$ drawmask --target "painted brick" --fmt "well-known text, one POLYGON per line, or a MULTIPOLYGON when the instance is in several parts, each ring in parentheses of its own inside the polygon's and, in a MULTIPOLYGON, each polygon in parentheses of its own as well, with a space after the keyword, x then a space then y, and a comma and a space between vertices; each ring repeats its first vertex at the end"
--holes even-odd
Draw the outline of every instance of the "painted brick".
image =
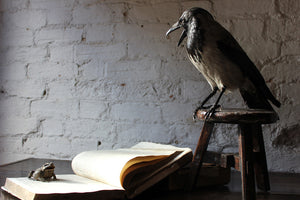
POLYGON ((121 124, 117 127, 118 137, 118 147, 124 147, 124 143, 128 146, 132 146, 137 143, 141 141, 141 138, 145 138, 143 141, 155 142, 160 143, 170 143, 171 138, 167 128, 164 125, 160 124, 150 124, 152 125, 146 124, 138 124, 134 125, 130 124, 121 124))
MULTIPOLYGON (((288 41, 284 43, 281 48, 281 54, 284 55, 297 55, 297 52, 300 52, 300 42, 298 41, 294 42, 296 41, 288 41)), ((299 60, 298 61, 299 63, 299 60)))
POLYGON ((113 30, 113 25, 91 25, 86 28, 86 41, 89 42, 95 42, 108 43, 111 41, 112 41, 114 35, 113 30))
MULTIPOLYGON (((286 131, 299 124, 299 75, 298 71, 299 61, 299 4, 297 0, 267 0, 261 1, 247 0, 235 1, 231 0, 215 1, 206 0, 196 1, 163 1, 159 0, 145 1, 53 0, 2 0, 0 11, 0 99, 0 165, 7 162, 30 157, 56 159, 71 159, 80 151, 100 149, 112 149, 131 146, 140 141, 147 141, 174 144, 178 146, 195 148, 203 123, 193 123, 191 116, 199 101, 203 100, 211 91, 208 84, 187 58, 184 41, 179 48, 177 43, 181 33, 179 30, 166 39, 165 33, 173 23, 177 21, 183 10, 196 6, 204 8, 211 12, 218 22, 227 28, 240 43, 249 56, 258 67, 274 95, 281 101, 282 107, 276 110, 280 117, 279 123, 263 126, 269 169, 273 171, 286 171, 300 172, 296 146, 291 147, 285 143, 274 142, 285 135, 286 131), (285 158, 279 161, 278 156, 285 158)), ((220 125, 215 128, 208 149, 226 152, 238 152, 236 126, 228 125, 220 125)), ((221 102, 222 107, 245 107, 239 92, 234 92, 223 96, 221 102)), ((213 103, 214 97, 209 103, 213 103)))
POLYGON ((29 113, 29 101, 25 99, 22 99, 14 97, 9 97, 7 98, 3 98, 1 99, 0 110, 0 117, 3 118, 13 116, 24 117, 24 118, 28 117, 29 113))
POLYGON ((46 15, 47 23, 48 25, 57 24, 62 24, 67 25, 65 24, 71 23, 70 22, 72 18, 72 9, 74 2, 74 0, 63 1, 59 0, 53 0, 49 1, 45 0, 34 0, 30 1, 29 7, 33 9, 41 9, 45 11, 46 15))
POLYGON ((84 30, 73 27, 74 28, 58 29, 53 29, 48 28, 42 29, 36 33, 35 42, 38 44, 48 43, 53 42, 58 43, 67 42, 65 43, 72 42, 80 42, 82 38, 82 35, 83 31, 84 30))
POLYGON ((38 80, 55 80, 68 79, 72 79, 77 73, 77 66, 74 64, 60 64, 54 63, 47 62, 43 63, 37 63, 29 64, 28 68, 28 72, 27 74, 28 78, 38 80))
POLYGON ((96 99, 99 100, 106 100, 110 98, 112 94, 113 87, 115 87, 119 88, 121 87, 117 87, 116 84, 110 82, 106 82, 103 80, 88 81, 84 80, 85 81, 81 81, 76 84, 76 94, 79 96, 77 97, 94 100, 96 99))
POLYGON ((72 156, 71 149, 72 148, 67 148, 65 147, 69 147, 71 142, 66 138, 60 137, 62 138, 54 137, 43 137, 39 138, 28 138, 26 142, 23 147, 24 151, 25 152, 33 154, 38 158, 45 158, 45 157, 50 159, 59 156, 65 159, 72 156), (40 145, 34 145, 38 143, 40 145), (48 150, 51 149, 51 151, 48 150))
POLYGON ((99 119, 100 118, 105 114, 106 114, 108 107, 107 103, 97 101, 83 100, 81 101, 80 102, 80 114, 79 114, 81 118, 99 119))
POLYGON ((216 14, 220 15, 223 17, 228 18, 232 18, 241 17, 249 15, 258 15, 262 14, 273 13, 275 8, 275 6, 272 1, 269 0, 267 1, 244 0, 237 1, 233 0, 225 0, 223 1, 215 1, 213 6, 215 10, 216 14))
MULTIPOLYGON (((163 61, 162 64, 160 71, 161 75, 164 79, 168 79, 179 80, 181 79, 186 80, 200 81, 204 80, 204 78, 198 70, 190 63, 186 60, 176 60, 168 59, 167 61, 163 61)), ((183 52, 183 56, 187 56, 186 52, 183 52)))
POLYGON ((280 0, 282 1, 278 1, 279 6, 279 10, 283 13, 290 16, 295 17, 299 16, 300 2, 297 0, 280 0))
POLYGON ((47 119, 42 122, 43 136, 49 137, 53 137, 62 136, 64 134, 63 127, 63 122, 60 120, 51 119, 47 119))
POLYGON ((136 121, 151 122, 153 123, 162 121, 161 120, 161 116, 160 109, 158 106, 139 103, 120 103, 122 104, 118 104, 112 105, 110 113, 112 119, 126 121, 136 121))
POLYGON ((162 23, 166 23, 170 22, 171 19, 173 19, 179 15, 181 14, 178 11, 179 6, 180 5, 172 3, 165 2, 161 3, 156 3, 151 5, 143 4, 137 5, 133 5, 129 12, 129 18, 134 22, 140 22, 155 23, 159 22, 162 23))
POLYGON ((129 41, 129 43, 136 40, 140 40, 160 42, 166 42, 167 40, 165 36, 166 31, 170 28, 168 24, 163 24, 157 23, 151 24, 145 23, 147 24, 121 24, 121 23, 115 25, 114 34, 114 41, 120 42, 125 41, 129 41), (129 37, 130 35, 134 35, 136 37, 129 37), (124 34, 124 32, 128 33, 129 34, 124 34))
POLYGON ((18 29, 13 29, 9 31, 6 32, 2 30, 0 39, 1 45, 2 47, 21 46, 28 46, 33 45, 33 31, 25 28, 16 28, 18 29), (18 38, 17 40, 14 38, 18 38))
POLYGON ((135 77, 135 81, 141 80, 142 81, 148 81, 159 78, 159 70, 158 72, 161 63, 154 60, 145 58, 145 59, 140 60, 128 61, 121 61, 117 63, 113 62, 111 62, 107 63, 106 68, 106 77, 111 79, 124 80, 131 79, 129 78, 135 77))
POLYGON ((92 60, 80 66, 78 70, 79 70, 79 73, 82 79, 87 80, 94 80, 103 78, 105 75, 105 68, 106 64, 102 62, 102 61, 97 58, 96 59, 92 59, 92 60))
POLYGON ((25 64, 22 62, 15 62, 7 65, 1 66, 0 67, 0 80, 5 80, 20 81, 25 79, 26 75, 26 64, 25 64))
POLYGON ((60 8, 48 9, 47 14, 47 24, 52 25, 52 24, 56 25, 57 24, 61 25, 62 24, 66 25, 70 23, 72 19, 72 14, 71 7, 58 7, 60 8))
POLYGON ((278 43, 271 40, 266 40, 262 39, 264 40, 258 40, 261 42, 257 42, 257 40, 249 41, 241 41, 240 44, 241 46, 244 50, 249 56, 250 58, 255 64, 262 63, 266 62, 267 60, 274 59, 279 55, 280 47, 278 43), (260 50, 264 49, 263 50, 263 51, 260 50))
POLYGON ((210 1, 203 0, 199 1, 189 1, 180 3, 183 5, 181 5, 183 10, 189 9, 193 7, 200 7, 209 11, 210 12, 212 12, 212 2, 210 1))
POLYGON ((45 88, 46 90, 45 83, 42 82, 37 80, 25 80, 27 79, 20 81, 6 81, 5 84, 2 85, 4 92, 8 94, 9 95, 17 96, 21 98, 30 98, 28 99, 35 98, 41 98, 43 95, 45 88))
POLYGON ((50 45, 50 54, 49 61, 51 62, 66 63, 73 63, 74 61, 74 49, 73 51, 74 46, 72 45, 68 45, 62 44, 64 45, 50 45))
POLYGON ((49 1, 47 0, 30 0, 30 4, 29 7, 33 9, 50 9, 65 8, 63 7, 67 8, 70 7, 74 4, 75 0, 66 0, 68 1, 54 0, 49 1))
POLYGON ((121 4, 107 4, 96 2, 87 3, 89 2, 84 2, 78 6, 74 8, 73 14, 73 18, 72 23, 75 24, 109 24, 113 22, 115 23, 118 22, 122 22, 124 17, 123 14, 124 4, 120 3, 121 4))
POLYGON ((74 96, 75 84, 76 83, 71 80, 57 80, 59 81, 55 81, 48 83, 45 89, 46 90, 46 94, 44 94, 45 97, 46 95, 48 99, 72 99, 74 96))
POLYGON ((187 123, 192 121, 193 111, 194 113, 193 106, 192 108, 191 104, 175 103, 171 102, 173 103, 165 103, 161 105, 162 113, 163 120, 168 122, 171 123, 187 123), (176 114, 179 113, 180 113, 180 115, 176 114))
POLYGON ((2 0, 1 2, 1 6, 0 10, 2 11, 11 10, 19 9, 23 9, 27 8, 27 1, 21 0, 2 0))
POLYGON ((9 152, 17 153, 16 152, 16 151, 21 149, 21 140, 17 137, 7 137, 2 139, 1 138, 0 145, 0 151, 3 152, 5 150, 9 152))
POLYGON ((169 126, 169 134, 173 139, 172 138, 173 145, 178 146, 184 147, 189 146, 196 146, 197 144, 200 132, 199 132, 202 128, 202 124, 198 124, 193 126, 185 124, 179 123, 181 124, 176 124, 176 123, 169 126))
POLYGON ((164 44, 166 43, 152 41, 144 40, 139 40, 141 41, 136 40, 129 43, 128 44, 128 57, 130 57, 132 59, 139 59, 147 57, 154 56, 158 58, 166 57, 170 55, 170 51, 172 53, 176 51, 175 46, 174 44, 174 49, 172 49, 170 50, 167 45, 164 44))
POLYGON ((253 20, 243 20, 237 19, 239 20, 234 20, 231 22, 235 25, 232 26, 234 27, 232 31, 231 29, 231 34, 236 37, 236 38, 238 41, 245 40, 247 41, 255 39, 256 40, 263 40, 262 36, 264 29, 264 25, 263 21, 255 19, 253 20))
MULTIPOLYGON (((37 124, 38 126, 37 119, 35 118, 25 118, 21 116, 13 116, 10 114, 12 116, 1 117, 0 119, 1 127, 1 131, 0 135, 2 136, 19 136, 21 134, 26 134, 34 132, 38 131, 37 130, 37 124)), ((20 137, 18 137, 19 141, 20 143, 21 141, 20 137)), ((10 152, 7 149, 3 151, 7 151, 10 152)))
POLYGON ((4 13, 3 17, 5 22, 10 25, 11 28, 15 26, 18 27, 31 29, 33 30, 39 28, 46 25, 46 13, 41 10, 31 10, 28 9, 24 10, 20 10, 16 12, 10 13, 9 12, 5 13, 4 13))
POLYGON ((55 118, 59 119, 66 118, 77 118, 78 114, 78 102, 74 100, 64 100, 66 99, 61 100, 57 99, 58 100, 38 100, 34 101, 31 103, 30 112, 32 116, 36 116, 40 118, 55 118))
POLYGON ((47 54, 47 49, 46 47, 38 46, 34 46, 30 47, 12 47, 7 50, 0 52, 0 58, 1 58, 0 62, 0 66, 6 65, 11 63, 18 62, 28 63, 35 62, 41 62, 45 60, 46 60, 47 54))
POLYGON ((76 45, 75 48, 75 53, 76 59, 75 57, 75 62, 81 65, 84 63, 88 62, 91 60, 99 60, 103 62, 105 61, 109 61, 113 60, 117 61, 119 60, 126 55, 126 46, 121 43, 117 43, 119 44, 107 45, 76 45))
POLYGON ((109 137, 109 136, 112 132, 114 128, 114 124, 112 122, 108 121, 101 120, 101 121, 94 119, 76 119, 74 120, 67 120, 65 123, 65 135, 72 139, 75 138, 87 138, 91 139, 104 138, 109 137))
POLYGON ((82 138, 78 139, 72 140, 72 142, 70 146, 70 151, 71 157, 75 157, 78 154, 84 151, 98 150, 97 149, 97 141, 95 139, 91 139, 82 138))

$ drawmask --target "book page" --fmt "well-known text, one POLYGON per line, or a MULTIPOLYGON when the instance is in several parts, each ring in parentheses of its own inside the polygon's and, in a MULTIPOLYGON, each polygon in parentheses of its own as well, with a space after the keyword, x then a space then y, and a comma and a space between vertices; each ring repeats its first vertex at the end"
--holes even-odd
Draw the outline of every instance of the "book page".
POLYGON ((8 182, 10 181, 15 183, 19 185, 29 191, 33 193, 43 194, 54 193, 61 193, 84 192, 93 192, 101 190, 123 190, 123 188, 121 187, 117 187, 105 184, 104 183, 92 180, 72 174, 68 174, 66 175, 57 175, 57 180, 53 181, 44 181, 46 182, 39 181, 35 181, 26 177, 18 178, 8 178, 9 181, 5 181, 7 182, 6 183, 5 187, 9 187, 6 185, 11 183, 8 182))
POLYGON ((177 147, 172 145, 162 144, 147 142, 141 142, 131 147, 130 149, 138 149, 142 150, 147 149, 155 151, 163 151, 167 150, 184 151, 191 151, 191 149, 189 148, 185 148, 177 147))
POLYGON ((78 194, 85 194, 81 197, 87 197, 92 196, 95 192, 97 194, 93 196, 100 196, 99 194, 107 194, 108 191, 111 194, 115 194, 116 196, 124 194, 124 188, 116 187, 82 177, 78 176, 74 174, 68 174, 66 175, 57 175, 57 180, 53 181, 49 181, 43 182, 39 181, 35 181, 26 177, 18 178, 7 178, 5 184, 2 189, 19 198, 24 200, 43 199, 65 199, 67 196, 60 196, 63 198, 59 198, 59 194, 63 195, 78 194))
MULTIPOLYGON (((162 159, 150 161, 148 162, 139 162, 132 165, 125 169, 121 175, 121 180, 123 188, 126 190, 130 187, 130 188, 135 187, 140 184, 144 182, 146 180, 152 177, 152 175, 157 173, 167 166, 170 162, 174 162, 174 158, 178 155, 182 153, 181 151, 176 151, 176 152, 169 156, 162 159)), ((136 158, 132 159, 135 160, 135 159, 136 158)))
POLYGON ((152 161, 156 159, 161 159, 166 158, 176 152, 175 150, 168 150, 166 149, 162 150, 150 149, 150 145, 148 149, 137 149, 133 148, 125 149, 109 150, 89 151, 80 153, 73 159, 72 164, 72 168, 75 174, 95 180, 103 182, 118 187, 122 187, 120 179, 120 175, 124 166, 129 166, 125 164, 135 158, 139 158, 130 164, 132 165, 138 162, 147 162, 152 161))
MULTIPOLYGON (((142 162, 141 163, 137 162, 124 171, 122 178, 123 187, 127 190, 130 188, 136 188, 143 187, 146 180, 150 183, 153 183, 162 178, 163 176, 161 173, 165 169, 164 175, 165 176, 173 171, 177 169, 181 166, 191 161, 192 157, 192 150, 189 148, 181 148, 170 145, 159 144, 144 142, 142 142, 130 148, 132 149, 145 150, 150 149, 157 152, 162 151, 176 150, 173 154, 164 159, 162 159, 158 162, 153 161, 148 163, 142 162), (161 178, 155 177, 158 173, 161 178), (172 169, 168 169, 172 165, 172 169), (156 179, 151 181, 150 179, 156 179)), ((138 158, 134 158, 130 161, 134 163, 134 161, 138 158)))

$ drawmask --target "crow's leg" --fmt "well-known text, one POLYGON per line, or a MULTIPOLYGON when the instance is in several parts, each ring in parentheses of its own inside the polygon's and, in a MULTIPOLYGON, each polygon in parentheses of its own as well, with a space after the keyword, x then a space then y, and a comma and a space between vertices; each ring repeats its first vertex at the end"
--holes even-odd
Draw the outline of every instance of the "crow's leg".
POLYGON ((218 90, 218 88, 216 87, 214 87, 213 91, 206 97, 199 107, 199 109, 204 109, 202 108, 206 109, 204 108, 209 108, 212 106, 204 106, 209 99, 215 95, 218 90))
POLYGON ((206 112, 205 116, 205 120, 208 120, 214 113, 216 109, 220 107, 220 105, 218 105, 219 102, 226 89, 226 87, 223 87, 218 98, 217 99, 214 105, 210 107, 211 108, 207 111, 209 112, 206 112))
POLYGON ((216 87, 214 87, 213 91, 207 96, 201 104, 201 105, 196 108, 193 114, 193 118, 195 122, 195 119, 196 121, 197 115, 198 110, 203 109, 210 108, 211 106, 206 107, 204 106, 207 101, 212 97, 215 95, 218 90, 218 88, 216 87))

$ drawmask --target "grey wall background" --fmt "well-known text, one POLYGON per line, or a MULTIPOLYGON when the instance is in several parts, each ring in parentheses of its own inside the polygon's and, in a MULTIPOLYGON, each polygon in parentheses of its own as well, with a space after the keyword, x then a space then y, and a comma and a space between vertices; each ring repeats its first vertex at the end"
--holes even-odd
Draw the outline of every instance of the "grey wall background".
MULTIPOLYGON (((71 159, 78 153, 85 150, 128 147, 140 141, 149 141, 190 147, 194 149, 202 126, 202 122, 193 123, 192 113, 200 100, 210 93, 210 88, 204 79, 186 58, 185 46, 176 47, 179 36, 179 32, 166 39, 164 34, 185 9, 196 6, 205 8, 234 35, 251 58, 255 62, 275 96, 281 101, 282 107, 276 110, 280 116, 279 123, 263 126, 269 169, 275 171, 300 172, 299 152, 300 148, 299 124, 300 96, 299 92, 300 62, 299 40, 300 30, 300 8, 298 0, 266 0, 262 1, 248 0, 204 0, 198 1, 152 0, 103 1, 90 0, 1 0, 0 9, 0 164, 28 157, 45 158, 71 159)), ((238 142, 235 125, 218 125, 212 137, 209 149, 221 152, 237 152, 238 142)), ((238 92, 227 95, 222 101, 223 107, 245 107, 238 92)))

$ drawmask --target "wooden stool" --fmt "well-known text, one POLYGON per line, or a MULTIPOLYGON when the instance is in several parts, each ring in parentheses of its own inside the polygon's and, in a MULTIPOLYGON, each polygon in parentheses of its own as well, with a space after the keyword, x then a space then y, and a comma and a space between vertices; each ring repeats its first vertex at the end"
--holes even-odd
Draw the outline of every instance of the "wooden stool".
POLYGON ((256 178, 257 187, 265 191, 270 190, 270 185, 264 144, 262 132, 261 124, 267 124, 276 122, 278 120, 278 116, 274 111, 247 109, 223 109, 214 113, 209 120, 205 120, 205 116, 206 110, 199 110, 197 114, 198 119, 205 121, 199 139, 193 158, 191 174, 190 187, 194 188, 200 170, 202 165, 204 155, 206 151, 213 128, 215 123, 219 123, 238 124, 239 128, 239 155, 237 159, 239 164, 235 164, 236 168, 241 172, 242 186, 242 199, 247 200, 251 200, 256 199, 255 182, 254 173, 256 178))

